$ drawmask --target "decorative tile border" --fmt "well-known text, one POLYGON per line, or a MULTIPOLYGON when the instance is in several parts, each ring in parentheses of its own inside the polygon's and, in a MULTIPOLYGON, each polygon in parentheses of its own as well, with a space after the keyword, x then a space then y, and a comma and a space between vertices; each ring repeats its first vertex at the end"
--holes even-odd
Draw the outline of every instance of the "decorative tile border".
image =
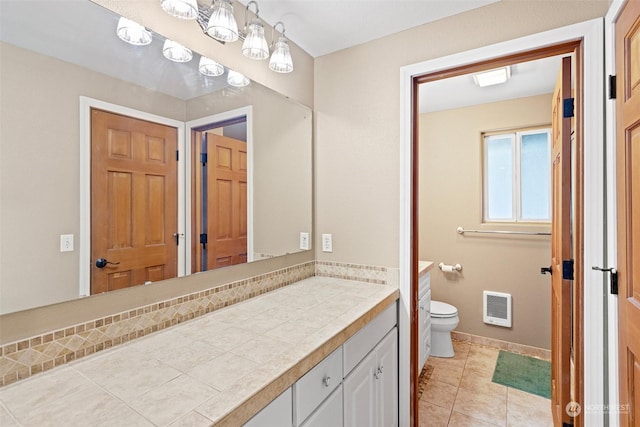
POLYGON ((97 352, 132 340, 250 298, 288 285, 313 276, 315 272, 315 262, 305 263, 187 295, 72 326, 20 341, 7 344, 0 348, 0 387, 97 352))
POLYGON ((8 344, 0 347, 0 387, 7 385, 72 361, 203 315, 222 308, 316 275, 379 284, 388 284, 396 281, 393 269, 382 267, 319 261, 309 262, 226 284, 202 291, 112 315, 8 344))
POLYGON ((474 335, 456 331, 452 331, 451 335, 453 340, 462 341, 495 348, 541 359, 549 361, 551 358, 551 351, 546 349, 515 343, 484 337, 474 335))
POLYGON ((363 265, 321 261, 316 261, 316 265, 315 274, 318 276, 339 278, 349 280, 354 280, 371 283, 382 284, 387 284, 388 280, 388 272, 386 267, 369 266, 363 265))

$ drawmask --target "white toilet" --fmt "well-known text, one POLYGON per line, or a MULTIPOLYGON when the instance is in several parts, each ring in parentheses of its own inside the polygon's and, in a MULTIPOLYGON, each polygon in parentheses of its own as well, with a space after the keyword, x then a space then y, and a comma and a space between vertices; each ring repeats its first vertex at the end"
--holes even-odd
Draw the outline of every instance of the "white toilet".
POLYGON ((440 357, 454 357, 454 351, 451 336, 451 331, 456 328, 459 323, 458 311, 455 306, 439 301, 432 300, 430 304, 431 330, 431 356, 440 357))

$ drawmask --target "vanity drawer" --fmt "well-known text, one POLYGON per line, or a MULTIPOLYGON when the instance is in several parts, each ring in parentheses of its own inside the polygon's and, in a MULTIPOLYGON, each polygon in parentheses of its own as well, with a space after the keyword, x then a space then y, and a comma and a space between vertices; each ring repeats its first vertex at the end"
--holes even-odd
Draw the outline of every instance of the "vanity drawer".
POLYGON ((315 409, 342 381, 342 374, 343 350, 341 346, 319 363, 296 382, 293 387, 294 391, 294 425, 300 425, 315 409))
POLYGON ((397 305, 395 302, 387 308, 347 341, 343 344, 344 352, 344 378, 357 365, 397 323, 397 305))

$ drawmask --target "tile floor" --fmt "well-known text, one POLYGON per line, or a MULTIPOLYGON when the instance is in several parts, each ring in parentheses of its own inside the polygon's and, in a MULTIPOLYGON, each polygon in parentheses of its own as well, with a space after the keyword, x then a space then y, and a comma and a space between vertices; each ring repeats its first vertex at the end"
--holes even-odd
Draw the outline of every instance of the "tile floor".
POLYGON ((515 389, 490 382, 500 350, 464 342, 454 341, 455 356, 451 358, 442 358, 430 357, 425 368, 429 373, 419 402, 420 426, 429 427, 470 427, 499 426, 538 427, 553 426, 550 407, 550 400, 515 389))

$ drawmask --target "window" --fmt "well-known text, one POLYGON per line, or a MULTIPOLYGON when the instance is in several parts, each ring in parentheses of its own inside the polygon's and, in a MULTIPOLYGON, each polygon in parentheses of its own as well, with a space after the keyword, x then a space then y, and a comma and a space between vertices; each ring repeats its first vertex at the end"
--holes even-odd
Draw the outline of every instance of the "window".
POLYGON ((531 130, 483 134, 484 172, 483 183, 484 195, 483 218, 485 222, 550 222, 551 210, 550 184, 551 180, 550 128, 531 130))

